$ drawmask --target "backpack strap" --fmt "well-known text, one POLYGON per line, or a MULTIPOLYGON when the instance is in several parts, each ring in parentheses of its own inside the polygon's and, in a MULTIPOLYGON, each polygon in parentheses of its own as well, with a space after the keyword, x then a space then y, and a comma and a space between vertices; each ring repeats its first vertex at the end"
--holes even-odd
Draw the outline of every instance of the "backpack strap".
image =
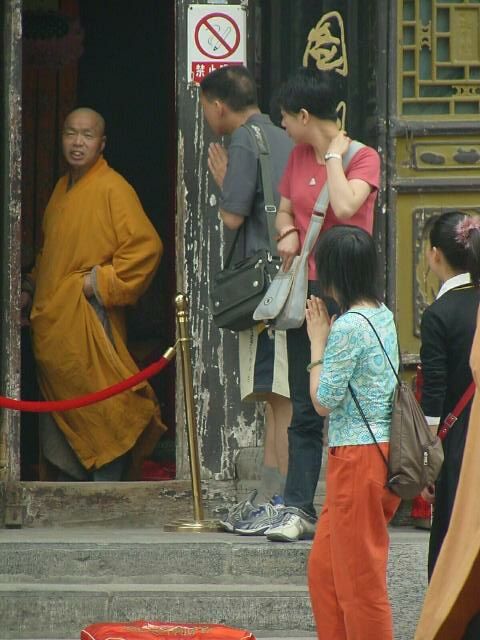
MULTIPOLYGON (((446 417, 440 427, 438 433, 438 437, 444 441, 450 430, 474 395, 476 386, 474 381, 472 381, 463 394, 453 409, 446 417)), ((368 322, 376 336, 395 375, 399 384, 401 383, 399 376, 392 363, 376 330, 368 318, 359 312, 350 311, 347 313, 354 313, 363 317, 368 322)))
POLYGON ((355 404, 374 442, 377 447, 380 454, 386 466, 388 473, 391 473, 388 461, 377 440, 371 428, 367 418, 350 383, 348 383, 348 388, 351 394, 355 404))
MULTIPOLYGON (((371 322, 366 316, 359 312, 353 311, 349 311, 346 313, 350 313, 358 315, 364 318, 368 323, 372 329, 377 338, 380 345, 386 357, 395 376, 397 380, 398 384, 401 384, 401 380, 399 376, 397 371, 393 365, 391 360, 374 326, 371 322)), ((397 341, 398 344, 398 338, 397 341)), ((400 360, 401 363, 401 357, 400 360)))
MULTIPOLYGON (((381 456, 386 466, 388 473, 391 473, 388 461, 373 433, 365 414, 350 383, 348 383, 348 387, 357 408, 381 456)), ((365 319, 373 330, 384 353, 396 377, 399 386, 401 383, 398 373, 393 365, 375 328, 371 322, 366 316, 359 312, 349 311, 347 313, 359 315, 365 319)))

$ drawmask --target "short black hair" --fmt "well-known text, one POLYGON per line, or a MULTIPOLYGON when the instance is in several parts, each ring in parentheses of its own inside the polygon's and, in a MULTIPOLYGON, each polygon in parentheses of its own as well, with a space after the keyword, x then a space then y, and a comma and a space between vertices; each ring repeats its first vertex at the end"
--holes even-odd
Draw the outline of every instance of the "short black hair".
POLYGON ((443 213, 433 217, 426 223, 429 230, 429 238, 431 247, 435 247, 441 250, 446 260, 453 269, 465 272, 469 272, 473 283, 477 285, 480 283, 480 235, 479 231, 475 229, 471 232, 468 243, 462 243, 458 241, 457 234, 457 226, 468 216, 463 211, 455 210, 443 213))
POLYGON ((250 107, 257 107, 257 93, 255 81, 252 75, 248 69, 242 65, 234 65, 222 67, 215 70, 206 76, 200 83, 200 87, 203 94, 210 101, 217 99, 225 103, 232 111, 237 112, 243 111, 250 107))
POLYGON ((315 254, 315 259, 319 284, 323 296, 332 296, 333 292, 343 313, 353 305, 360 300, 366 300, 376 303, 380 303, 379 287, 379 270, 378 257, 374 241, 370 234, 357 226, 349 225, 336 225, 320 235, 315 254))
POLYGON ((310 68, 301 67, 293 74, 287 80, 280 88, 277 95, 277 99, 280 109, 288 113, 297 114, 303 109, 320 119, 337 121, 337 115, 336 110, 338 101, 331 73, 310 68))

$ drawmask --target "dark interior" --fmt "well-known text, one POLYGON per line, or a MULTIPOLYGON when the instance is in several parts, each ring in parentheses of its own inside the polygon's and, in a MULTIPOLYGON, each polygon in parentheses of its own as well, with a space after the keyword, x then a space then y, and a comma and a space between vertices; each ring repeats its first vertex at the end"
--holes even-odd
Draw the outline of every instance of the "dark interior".
MULTIPOLYGON (((24 151, 22 264, 27 272, 41 243, 41 220, 46 203, 56 181, 63 171, 59 134, 65 115, 75 106, 89 106, 105 116, 107 133, 106 159, 136 190, 144 208, 163 240, 164 254, 160 267, 149 289, 136 306, 128 311, 129 348, 141 367, 157 359, 174 340, 175 330, 173 299, 175 291, 175 170, 176 161, 175 114, 174 1, 143 0, 134 5, 128 0, 62 0, 57 10, 46 13, 35 9, 35 3, 29 3, 24 12, 24 66, 23 71, 24 151), (73 40, 80 27, 82 52, 76 60, 54 58, 54 51, 46 50, 45 38, 56 29, 60 31, 69 27, 70 51, 75 50, 78 40, 73 40), (61 15, 68 15, 69 23, 64 27, 61 15)), ((153 457, 160 467, 148 469, 148 474, 165 480, 174 474, 175 399, 174 368, 170 367, 152 381, 161 405, 163 418, 169 429, 167 435, 161 439, 153 457)), ((22 414, 22 479, 38 479, 38 443, 35 414, 22 414)), ((38 396, 28 328, 22 331, 22 395, 26 398, 38 396)))

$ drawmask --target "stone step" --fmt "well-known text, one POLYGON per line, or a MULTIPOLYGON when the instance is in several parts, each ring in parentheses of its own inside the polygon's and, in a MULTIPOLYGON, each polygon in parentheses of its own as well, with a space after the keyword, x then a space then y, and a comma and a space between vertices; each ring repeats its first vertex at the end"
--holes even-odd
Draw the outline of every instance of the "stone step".
POLYGON ((241 584, 235 585, 204 584, 200 585, 163 585, 91 584, 26 584, 18 583, 14 585, 0 585, 0 597, 2 604, 2 619, 0 635, 1 639, 37 637, 48 639, 75 635, 85 626, 94 621, 143 619, 192 622, 207 620, 226 623, 233 626, 269 630, 295 628, 304 632, 313 632, 313 624, 308 593, 306 586, 241 584))
MULTIPOLYGON (((306 564, 311 542, 273 543, 261 536, 249 537, 223 533, 188 534, 182 533, 144 532, 133 530, 111 533, 104 530, 78 533, 72 541, 70 530, 26 530, 11 532, 0 530, 0 583, 28 582, 45 584, 59 582, 73 583, 92 582, 101 584, 113 582, 133 584, 242 583, 305 584, 306 564)), ((428 534, 402 529, 391 529, 391 563, 411 565, 414 570, 416 561, 421 566, 426 554, 428 534)))
MULTIPOLYGON (((116 530, 79 528, 56 530, 48 529, 0 530, 0 639, 78 638, 79 630, 88 623, 105 620, 158 619, 182 621, 209 620, 257 630, 267 638, 293 637, 288 630, 294 628, 299 636, 313 634, 313 624, 306 585, 305 570, 310 543, 304 542, 290 544, 272 543, 262 537, 248 538, 227 534, 195 534, 167 533, 137 529, 116 530)), ((397 640, 411 640, 426 588, 426 559, 428 534, 403 528, 391 528, 391 548, 388 570, 389 589, 393 607, 397 640)))
POLYGON ((190 534, 172 533, 160 533, 148 535, 148 541, 142 536, 130 535, 127 542, 116 542, 112 540, 68 543, 63 540, 47 541, 51 536, 47 535, 42 542, 3 542, 0 533, 0 583, 28 582, 45 584, 59 582, 125 583, 166 584, 206 583, 232 584, 249 581, 253 584, 272 583, 305 584, 306 562, 311 542, 305 541, 288 544, 284 543, 274 544, 261 537, 243 537, 231 534, 200 534, 196 537, 190 534))

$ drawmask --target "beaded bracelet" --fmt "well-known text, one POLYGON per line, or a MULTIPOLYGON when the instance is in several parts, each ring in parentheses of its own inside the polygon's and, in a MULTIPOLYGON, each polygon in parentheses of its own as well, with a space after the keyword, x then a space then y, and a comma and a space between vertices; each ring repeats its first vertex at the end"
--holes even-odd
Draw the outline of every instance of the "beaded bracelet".
POLYGON ((294 232, 299 233, 299 229, 296 227, 292 227, 288 229, 283 233, 278 235, 276 239, 277 241, 278 242, 282 240, 290 234, 294 232))
POLYGON ((323 359, 319 359, 317 360, 312 362, 307 365, 306 370, 308 372, 309 372, 315 367, 323 364, 323 359))

